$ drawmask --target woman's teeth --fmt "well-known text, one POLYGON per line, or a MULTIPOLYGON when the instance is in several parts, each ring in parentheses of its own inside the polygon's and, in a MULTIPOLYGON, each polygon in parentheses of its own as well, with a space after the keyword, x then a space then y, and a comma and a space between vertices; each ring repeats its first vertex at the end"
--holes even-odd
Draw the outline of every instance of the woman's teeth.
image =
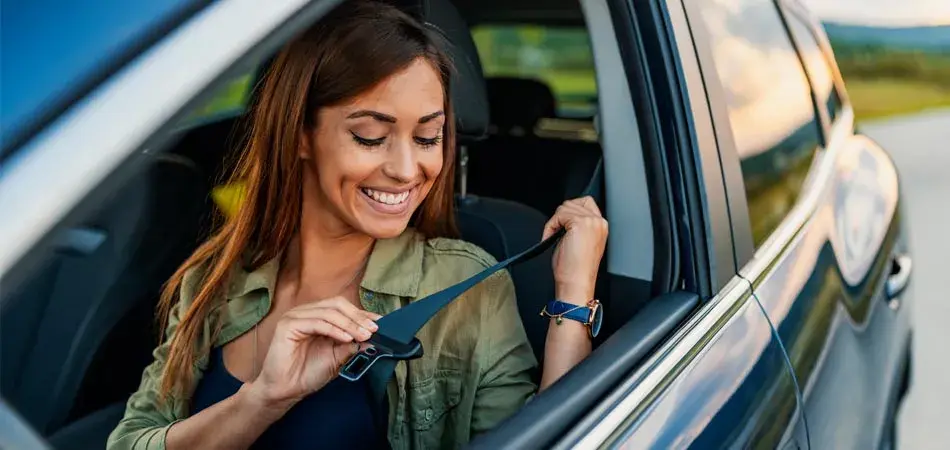
POLYGON ((363 188, 364 193, 378 202, 390 205, 396 205, 405 202, 409 195, 410 191, 395 194, 386 192, 378 191, 367 188, 363 188))

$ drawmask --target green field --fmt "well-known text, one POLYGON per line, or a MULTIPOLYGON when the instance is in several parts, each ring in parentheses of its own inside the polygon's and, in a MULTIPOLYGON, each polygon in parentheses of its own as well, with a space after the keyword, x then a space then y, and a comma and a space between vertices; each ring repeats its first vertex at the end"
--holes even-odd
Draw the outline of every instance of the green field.
POLYGON ((936 84, 910 79, 890 79, 886 78, 874 79, 853 78, 846 81, 846 88, 852 102, 857 120, 863 120, 917 112, 931 108, 950 107, 950 86, 940 86, 936 84))
POLYGON ((950 107, 950 48, 945 52, 926 52, 889 48, 880 46, 858 45, 832 41, 836 58, 854 108, 857 121, 916 112, 932 108, 950 107))

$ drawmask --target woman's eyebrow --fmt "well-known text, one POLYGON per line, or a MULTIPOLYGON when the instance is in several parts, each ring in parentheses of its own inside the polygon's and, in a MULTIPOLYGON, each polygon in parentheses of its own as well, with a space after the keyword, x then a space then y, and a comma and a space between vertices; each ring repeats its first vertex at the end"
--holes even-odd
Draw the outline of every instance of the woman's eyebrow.
POLYGON ((371 117, 378 121, 390 123, 396 123, 396 118, 392 116, 382 113, 376 111, 368 110, 361 110, 353 113, 347 116, 347 119, 354 119, 364 117, 371 117))
POLYGON ((444 112, 440 110, 440 111, 435 112, 424 116, 420 118, 418 122, 419 124, 423 124, 443 115, 444 115, 444 112))

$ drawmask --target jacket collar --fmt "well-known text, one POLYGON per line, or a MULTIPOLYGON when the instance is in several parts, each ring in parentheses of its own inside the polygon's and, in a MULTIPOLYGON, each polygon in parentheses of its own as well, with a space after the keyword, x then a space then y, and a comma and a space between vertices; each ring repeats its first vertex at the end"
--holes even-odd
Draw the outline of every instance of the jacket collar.
MULTIPOLYGON (((422 276, 424 248, 424 238, 412 228, 409 228, 400 235, 393 238, 377 240, 370 255, 361 285, 363 289, 378 293, 412 298, 417 295, 422 276)), ((250 272, 239 267, 231 278, 227 296, 229 300, 242 297, 256 291, 264 290, 272 297, 278 276, 280 264, 280 256, 268 261, 250 272)))

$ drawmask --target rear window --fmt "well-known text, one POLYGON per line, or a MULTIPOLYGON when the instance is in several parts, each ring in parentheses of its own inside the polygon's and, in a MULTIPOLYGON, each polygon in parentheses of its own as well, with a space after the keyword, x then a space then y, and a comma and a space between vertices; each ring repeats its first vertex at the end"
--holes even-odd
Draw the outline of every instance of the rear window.
POLYGON ((553 92, 557 102, 558 116, 568 118, 591 118, 596 111, 596 86, 593 57, 587 30, 582 27, 523 25, 481 25, 473 28, 472 32, 486 77, 499 76, 508 76, 539 79, 547 84, 553 92))

